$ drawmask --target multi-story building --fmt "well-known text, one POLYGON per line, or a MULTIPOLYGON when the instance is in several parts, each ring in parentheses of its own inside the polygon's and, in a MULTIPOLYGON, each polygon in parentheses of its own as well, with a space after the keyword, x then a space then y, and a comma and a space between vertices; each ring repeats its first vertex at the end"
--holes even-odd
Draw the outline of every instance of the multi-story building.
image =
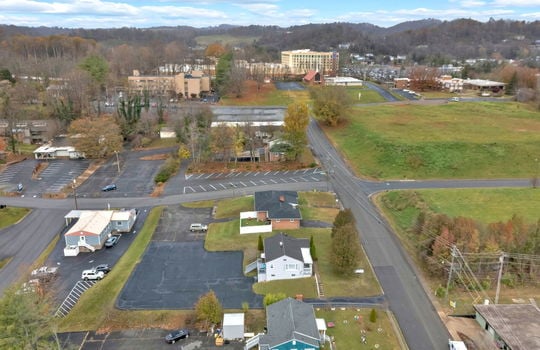
POLYGON ((201 93, 210 92, 210 77, 204 75, 202 71, 193 71, 189 74, 181 73, 175 75, 153 76, 140 76, 137 71, 134 71, 134 75, 128 77, 128 84, 130 92, 139 92, 148 91, 152 95, 181 96, 185 98, 195 98, 200 97, 201 93))
POLYGON ((309 71, 313 70, 325 75, 335 75, 339 68, 339 52, 318 52, 307 49, 302 50, 284 51, 281 54, 281 64, 288 66, 291 74, 304 75, 309 71))

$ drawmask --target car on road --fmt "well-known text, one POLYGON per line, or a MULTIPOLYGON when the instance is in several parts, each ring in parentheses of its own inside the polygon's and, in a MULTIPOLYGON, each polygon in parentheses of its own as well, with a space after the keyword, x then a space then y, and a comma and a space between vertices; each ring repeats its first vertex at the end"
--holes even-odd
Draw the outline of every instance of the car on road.
POLYGON ((453 97, 448 100, 451 102, 459 102, 460 100, 460 98, 458 97, 453 97))
POLYGON ((118 242, 120 238, 120 236, 118 235, 112 235, 106 240, 104 245, 105 245, 106 248, 110 248, 115 246, 118 242))
POLYGON ((206 232, 208 228, 208 226, 200 223, 192 223, 190 226, 190 231, 193 232, 206 232))
POLYGON ((107 274, 111 269, 109 265, 110 264, 99 264, 92 269, 95 269, 97 271, 101 271, 105 274, 107 274))
POLYGON ((181 330, 176 330, 170 333, 165 336, 165 340, 167 343, 174 344, 176 341, 190 337, 189 336, 189 331, 185 329, 179 329, 181 330))
POLYGON ((106 192, 110 191, 117 190, 117 188, 116 184, 111 184, 104 186, 102 189, 102 191, 106 192))
POLYGON ((95 269, 91 269, 87 270, 83 270, 80 278, 86 281, 91 280, 101 280, 104 276, 105 275, 103 271, 98 271, 95 269))

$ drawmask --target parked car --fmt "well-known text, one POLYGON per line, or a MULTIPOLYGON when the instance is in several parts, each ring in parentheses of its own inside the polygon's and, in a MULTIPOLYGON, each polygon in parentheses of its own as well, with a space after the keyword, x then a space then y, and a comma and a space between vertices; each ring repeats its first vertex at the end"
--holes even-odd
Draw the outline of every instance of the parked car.
POLYGON ((184 339, 189 337, 189 331, 185 329, 179 329, 181 330, 177 330, 170 333, 165 336, 165 341, 168 343, 173 344, 177 341, 181 339, 184 339))
POLYGON ((105 245, 106 248, 110 248, 116 245, 118 242, 120 238, 120 236, 118 235, 112 235, 106 240, 104 245, 105 245))
POLYGON ((107 264, 101 264, 96 266, 92 269, 95 269, 97 271, 101 271, 105 274, 107 274, 111 269, 109 265, 107 264))
POLYGON ((196 231, 202 232, 200 231, 204 232, 207 231, 208 227, 207 225, 204 225, 200 223, 192 223, 190 226, 190 231, 193 232, 198 232, 196 231))
POLYGON ((103 271, 98 271, 95 269, 90 269, 88 270, 83 270, 81 277, 81 279, 86 280, 84 281, 93 280, 101 280, 104 276, 105 275, 103 271))
POLYGON ((110 191, 117 190, 117 188, 116 184, 109 184, 102 188, 102 191, 106 192, 110 191))

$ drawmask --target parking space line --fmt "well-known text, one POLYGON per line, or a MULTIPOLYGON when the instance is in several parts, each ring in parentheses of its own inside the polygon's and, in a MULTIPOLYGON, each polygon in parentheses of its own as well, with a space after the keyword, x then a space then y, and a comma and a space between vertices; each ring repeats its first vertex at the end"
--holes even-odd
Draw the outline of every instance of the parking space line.
POLYGON ((243 174, 246 176, 250 175, 252 172, 253 171, 248 171, 250 172, 243 174))
POLYGON ((219 172, 221 173, 216 174, 216 177, 221 177, 219 176, 223 175, 223 172, 219 172))
POLYGON ((215 190, 217 190, 217 188, 210 184, 208 185, 213 188, 215 190))
POLYGON ((189 174, 185 174, 185 180, 189 180, 192 176, 192 174, 187 175, 189 174))
POLYGON ((227 187, 221 183, 219 185, 223 187, 223 189, 227 189, 227 187))
POLYGON ((263 174, 265 175, 267 175, 272 172, 270 171, 268 171, 263 174))
POLYGON ((287 174, 289 171, 290 170, 287 170, 283 172, 283 175, 287 174))
POLYGON ((198 186, 205 192, 208 191, 201 185, 198 186))
POLYGON ((247 187, 247 185, 240 181, 239 183, 243 185, 245 187, 247 187))
POLYGON ((273 175, 276 175, 280 173, 280 171, 275 171, 273 175))
POLYGON ((297 182, 299 181, 294 178, 291 178, 289 179, 295 182, 297 182))
POLYGON ((275 179, 271 179, 269 180, 275 184, 277 184, 277 181, 273 180, 275 179))
POLYGON ((184 192, 185 194, 185 190, 188 189, 193 193, 196 192, 191 186, 185 186, 184 188, 184 192))
POLYGON ((312 179, 315 181, 320 181, 320 179, 313 176, 311 176, 311 180, 312 179))
POLYGON ((236 174, 235 177, 236 177, 242 174, 241 172, 240 172, 236 174))
POLYGON ((257 172, 253 174, 253 176, 257 176, 260 172, 257 172))
POLYGON ((306 169, 302 172, 305 174, 306 172, 310 170, 311 169, 306 169))
POLYGON ((257 184, 255 182, 250 180, 250 181, 255 187, 257 184))
POLYGON ((233 172, 229 173, 225 176, 227 177, 234 176, 235 173, 233 172))
POLYGON ((288 181, 286 179, 282 178, 278 179, 284 183, 287 183, 288 181))
POLYGON ((200 175, 195 178, 198 179, 199 179, 205 175, 204 173, 202 174, 200 174, 200 175))
POLYGON ((262 184, 266 185, 266 182, 263 180, 259 180, 262 184))
POLYGON ((294 174, 296 174, 300 171, 302 170, 296 170, 295 169, 294 174))
POLYGON ((309 180, 303 177, 301 177, 299 178, 303 180, 301 181, 308 182, 309 182, 309 180))
POLYGON ((215 174, 213 173, 209 174, 209 175, 204 178, 207 179, 213 176, 215 174))

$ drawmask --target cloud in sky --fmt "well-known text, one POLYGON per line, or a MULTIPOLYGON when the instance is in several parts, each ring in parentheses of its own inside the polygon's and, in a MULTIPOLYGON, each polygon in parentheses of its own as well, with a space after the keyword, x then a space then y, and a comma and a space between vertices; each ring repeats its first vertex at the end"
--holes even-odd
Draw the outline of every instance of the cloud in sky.
POLYGON ((540 20, 540 0, 443 0, 432 2, 421 0, 375 2, 312 0, 240 0, 230 1, 218 0, 184 1, 170 0, 1 0, 0 5, 0 23, 31 26, 48 26, 94 28, 170 26, 186 25, 197 27, 215 26, 221 24, 248 25, 253 24, 287 26, 309 23, 325 23, 343 21, 355 23, 364 22, 386 27, 402 22, 430 18, 449 20, 460 18, 470 18, 483 21, 493 18, 497 19, 540 20))

